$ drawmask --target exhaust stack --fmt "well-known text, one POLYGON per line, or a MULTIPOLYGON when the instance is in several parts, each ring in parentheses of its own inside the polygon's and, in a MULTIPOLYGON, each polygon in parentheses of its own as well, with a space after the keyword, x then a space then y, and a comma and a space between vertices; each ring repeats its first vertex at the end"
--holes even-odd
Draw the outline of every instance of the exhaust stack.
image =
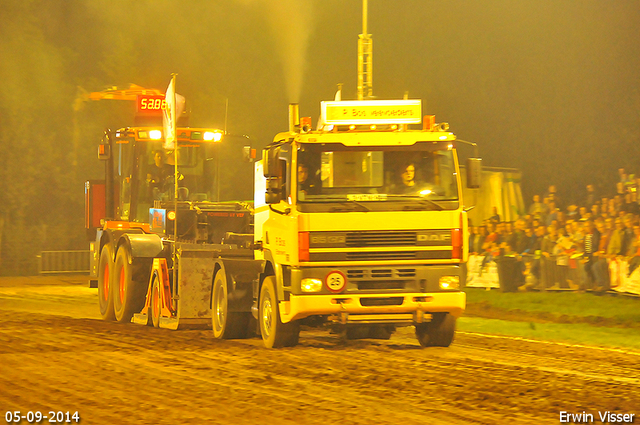
POLYGON ((296 103, 290 103, 289 106, 289 133, 296 133, 300 131, 299 105, 296 103))

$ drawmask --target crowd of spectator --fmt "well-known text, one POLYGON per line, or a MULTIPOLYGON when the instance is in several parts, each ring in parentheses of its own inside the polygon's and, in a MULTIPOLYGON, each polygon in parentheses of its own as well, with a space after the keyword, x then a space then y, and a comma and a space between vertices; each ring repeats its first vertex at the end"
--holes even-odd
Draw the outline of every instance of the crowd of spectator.
POLYGON ((470 226, 469 253, 484 256, 484 262, 514 257, 518 263, 516 282, 519 290, 566 289, 604 291, 611 289, 609 266, 612 259, 628 261, 628 275, 640 265, 640 199, 637 195, 640 188, 640 180, 620 169, 619 178, 614 196, 597 197, 593 185, 587 185, 582 205, 570 204, 565 206, 557 195, 555 186, 551 186, 543 197, 535 194, 527 212, 514 222, 502 222, 495 206, 492 215, 479 226, 470 226))

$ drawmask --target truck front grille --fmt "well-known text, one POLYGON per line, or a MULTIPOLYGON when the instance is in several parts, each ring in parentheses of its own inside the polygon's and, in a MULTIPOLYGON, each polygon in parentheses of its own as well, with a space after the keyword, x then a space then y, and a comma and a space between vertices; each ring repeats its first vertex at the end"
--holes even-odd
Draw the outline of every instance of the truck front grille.
POLYGON ((369 252, 364 252, 347 252, 346 257, 347 260, 363 261, 380 260, 399 260, 416 259, 416 251, 391 251, 369 252))
POLYGON ((402 231, 374 232, 365 231, 363 232, 347 232, 346 237, 346 247, 364 247, 387 246, 411 246, 416 245, 417 239, 417 233, 413 231, 402 231))
POLYGON ((358 290, 400 290, 405 289, 405 281, 401 280, 395 280, 390 281, 356 281, 357 286, 358 290))
POLYGON ((398 268, 394 269, 347 269, 347 277, 350 279, 364 279, 368 280, 377 279, 387 279, 392 278, 396 279, 401 278, 411 278, 416 276, 416 268, 398 268))

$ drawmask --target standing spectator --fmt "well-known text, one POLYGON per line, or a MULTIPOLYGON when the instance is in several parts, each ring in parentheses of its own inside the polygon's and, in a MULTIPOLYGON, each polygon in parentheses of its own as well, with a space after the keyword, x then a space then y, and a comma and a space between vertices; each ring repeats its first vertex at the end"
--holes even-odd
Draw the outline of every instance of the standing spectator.
POLYGON ((562 226, 563 227, 565 226, 567 221, 566 218, 566 217, 563 211, 558 210, 557 215, 558 228, 562 226))
POLYGON ((591 214, 589 210, 585 207, 583 206, 579 208, 579 213, 578 213, 580 221, 581 220, 586 220, 590 218, 591 218, 591 214))
POLYGON ((567 207, 567 211, 565 215, 566 219, 569 220, 578 220, 580 217, 577 206, 572 204, 567 207))
POLYGON ((581 264, 580 260, 582 259, 584 251, 584 236, 582 223, 578 221, 574 221, 567 225, 571 228, 572 252, 569 259, 569 281, 574 284, 574 289, 582 289, 581 283, 584 279, 582 275, 581 264))
POLYGON ((584 238, 583 229, 581 223, 577 221, 571 222, 571 233, 572 241, 577 252, 584 252, 584 238))
POLYGON ((624 227, 622 235, 621 244, 619 255, 626 256, 633 255, 633 251, 632 242, 634 237, 633 226, 633 214, 626 214, 622 220, 624 227))
POLYGON ((478 237, 477 228, 477 227, 469 225, 469 233, 468 242, 469 250, 469 254, 474 254, 473 247, 475 238, 478 237))
POLYGON ((534 260, 531 268, 531 272, 534 276, 539 285, 541 282, 541 269, 542 271, 541 262, 543 261, 542 254, 542 247, 545 236, 546 230, 545 226, 538 226, 535 230, 534 234, 535 238, 531 251, 534 256, 534 260))
POLYGON ((494 206, 492 209, 492 216, 488 219, 491 221, 495 223, 499 223, 501 221, 500 216, 498 213, 497 207, 494 206))
POLYGON ((618 216, 618 212, 616 208, 615 198, 611 198, 608 203, 607 210, 608 214, 612 217, 616 217, 618 216))
POLYGON ((556 254, 557 276, 556 283, 551 289, 559 289, 563 288, 565 283, 572 289, 578 289, 572 282, 568 280, 569 266, 569 257, 573 252, 573 244, 571 237, 567 236, 566 231, 564 227, 560 227, 558 232, 559 234, 554 251, 555 256, 556 254))
POLYGON ((473 246, 473 252, 479 255, 483 253, 483 245, 487 235, 486 227, 484 226, 480 226, 476 229, 478 229, 478 233, 473 246))
POLYGON ((513 233, 508 237, 508 241, 512 248, 520 255, 526 248, 527 244, 527 236, 525 232, 525 222, 522 218, 515 221, 515 229, 513 233))
POLYGON ((596 203, 596 198, 594 186, 592 184, 588 184, 586 187, 587 193, 585 205, 589 208, 596 203))
POLYGON ((609 200, 607 197, 603 197, 601 200, 601 205, 600 207, 601 211, 606 212, 610 211, 609 210, 608 205, 609 207, 609 200))
POLYGON ((561 211, 563 208, 563 203, 556 190, 556 186, 555 185, 551 185, 548 190, 548 194, 547 196, 551 199, 549 200, 555 202, 557 209, 558 207, 561 211))
POLYGON ((525 228, 527 227, 531 227, 533 222, 533 218, 532 215, 528 214, 526 214, 523 219, 524 219, 525 223, 525 228))
POLYGON ((626 175, 625 170, 624 168, 620 168, 618 169, 619 181, 622 182, 623 182, 625 178, 626 175))
POLYGON ((607 257, 608 245, 613 231, 612 226, 612 219, 608 219, 604 221, 608 223, 607 227, 602 221, 596 222, 596 227, 600 235, 600 239, 597 249, 593 254, 593 264, 591 268, 595 282, 594 283, 594 290, 602 290, 609 289, 610 283, 607 257))
POLYGON ((616 218, 614 224, 615 222, 615 227, 611 233, 608 243, 606 254, 611 258, 619 255, 622 247, 622 242, 625 226, 620 218, 616 218))
POLYGON ((547 233, 543 238, 541 245, 541 281, 540 285, 543 289, 549 287, 555 284, 555 264, 554 251, 557 241, 557 232, 555 226, 547 226, 547 233))
POLYGON ((528 211, 532 218, 540 220, 546 215, 547 207, 545 204, 540 201, 540 195, 533 195, 533 202, 530 207, 528 211))
POLYGON ((630 258, 628 262, 628 276, 630 276, 635 269, 640 265, 640 225, 635 224, 633 228, 635 236, 633 242, 633 254, 630 258))
POLYGON ((482 247, 486 234, 484 236, 480 234, 480 229, 484 227, 479 227, 471 226, 470 229, 469 244, 469 248, 470 254, 477 255, 482 252, 482 247))
MULTIPOLYGON (((593 254, 597 251, 600 241, 600 232, 594 227, 594 223, 590 220, 586 220, 584 227, 584 255, 583 260, 585 269, 586 279, 581 285, 581 289, 586 289, 588 283, 596 282, 595 274, 593 270, 594 262, 594 258, 593 254)), ((589 285, 590 287, 594 285, 589 285)))
POLYGON ((508 241, 511 236, 512 232, 512 224, 509 222, 503 222, 498 225, 498 231, 499 237, 498 242, 500 243, 506 241, 508 241))
POLYGON ((524 231, 526 236, 525 241, 524 249, 522 250, 521 254, 526 255, 534 255, 536 249, 537 235, 532 227, 527 226, 524 231))
POLYGON ((622 207, 624 203, 624 199, 623 194, 616 194, 613 199, 613 203, 615 207, 615 210, 618 214, 622 209, 622 207))
POLYGON ((483 247, 483 251, 489 251, 491 248, 492 244, 496 243, 498 238, 498 234, 495 230, 495 225, 494 223, 489 221, 486 225, 487 231, 487 235, 484 242, 483 247))
POLYGON ((547 226, 551 225, 554 220, 558 220, 558 210, 556 206, 555 202, 550 200, 548 206, 549 204, 549 212, 547 216, 546 222, 547 226))

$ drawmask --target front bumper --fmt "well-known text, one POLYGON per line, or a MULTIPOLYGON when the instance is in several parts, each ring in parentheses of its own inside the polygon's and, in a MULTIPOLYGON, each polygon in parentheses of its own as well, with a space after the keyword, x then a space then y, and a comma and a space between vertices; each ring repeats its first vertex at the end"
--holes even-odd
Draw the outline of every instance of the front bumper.
POLYGON ((456 318, 461 316, 466 306, 466 294, 462 292, 440 292, 436 293, 400 293, 376 295, 368 294, 331 294, 297 295, 291 294, 289 301, 280 301, 279 306, 281 319, 284 323, 314 315, 322 315, 335 316, 333 320, 338 320, 344 323, 404 323, 415 322, 420 323, 425 316, 434 313, 446 312, 451 314, 456 318), (391 299, 395 305, 375 305, 379 300, 381 304, 391 299))

